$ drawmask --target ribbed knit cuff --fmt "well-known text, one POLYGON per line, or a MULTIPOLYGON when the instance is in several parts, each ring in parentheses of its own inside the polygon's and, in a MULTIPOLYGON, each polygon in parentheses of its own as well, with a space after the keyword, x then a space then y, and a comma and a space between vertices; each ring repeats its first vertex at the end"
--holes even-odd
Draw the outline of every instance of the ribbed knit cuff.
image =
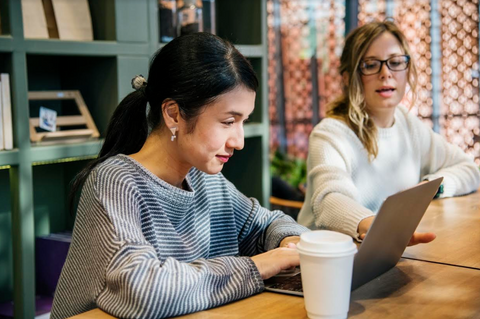
POLYGON ((328 229, 341 232, 351 236, 359 241, 358 226, 361 220, 374 215, 372 211, 366 208, 351 198, 342 194, 336 193, 331 193, 325 197, 317 207, 314 207, 314 212, 321 211, 321 214, 315 216, 315 223, 318 228, 328 229))
POLYGON ((265 286, 263 280, 259 271, 257 267, 253 261, 250 257, 239 257, 246 260, 245 261, 249 264, 250 270, 251 279, 256 288, 253 292, 253 294, 258 293, 264 290, 265 286))
MULTIPOLYGON (((446 198, 456 196, 457 186, 456 182, 454 178, 448 175, 443 175, 443 179, 442 183, 443 187, 443 193, 438 196, 438 198, 446 198)), ((430 181, 440 177, 442 177, 442 175, 431 174, 429 175, 424 176, 423 180, 427 180, 430 181)))
POLYGON ((281 217, 272 222, 267 229, 266 237, 265 250, 267 251, 278 247, 283 239, 290 236, 300 236, 303 232, 310 231, 310 229, 298 224, 289 216, 285 215, 286 216, 281 217))
POLYGON ((443 194, 440 195, 440 198, 448 197, 452 197, 456 195, 457 187, 457 185, 454 179, 449 176, 445 176, 442 183, 444 188, 443 190, 443 194))

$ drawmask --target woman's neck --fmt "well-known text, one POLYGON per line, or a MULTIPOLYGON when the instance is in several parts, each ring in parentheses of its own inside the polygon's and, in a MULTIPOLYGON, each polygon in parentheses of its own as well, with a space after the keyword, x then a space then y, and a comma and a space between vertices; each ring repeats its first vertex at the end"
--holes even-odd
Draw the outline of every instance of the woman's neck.
POLYGON ((396 108, 390 108, 388 109, 376 110, 374 111, 368 110, 368 114, 371 118, 377 127, 382 128, 388 128, 394 125, 395 120, 394 116, 396 108))
POLYGON ((145 143, 139 152, 129 155, 155 175, 166 182, 176 187, 183 189, 185 184, 184 181, 187 174, 191 167, 187 167, 186 165, 181 165, 175 146, 175 142, 172 142, 166 134, 152 133, 148 137, 145 143))

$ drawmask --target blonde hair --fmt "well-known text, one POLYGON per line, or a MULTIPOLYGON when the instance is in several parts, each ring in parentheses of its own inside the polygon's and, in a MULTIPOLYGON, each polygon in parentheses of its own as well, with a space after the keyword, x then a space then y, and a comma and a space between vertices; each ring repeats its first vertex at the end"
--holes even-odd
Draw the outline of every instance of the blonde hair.
MULTIPOLYGON (((344 80, 343 94, 328 105, 327 117, 337 118, 343 120, 356 134, 367 151, 371 161, 378 155, 377 136, 377 129, 373 121, 368 115, 366 111, 366 105, 364 97, 361 75, 358 70, 361 61, 372 43, 384 32, 388 32, 395 36, 406 54, 410 56, 410 50, 404 34, 400 30, 393 22, 389 21, 380 22, 376 21, 364 25, 354 30, 347 36, 341 58, 340 63, 340 74, 347 77, 348 83, 344 80)), ((411 99, 411 106, 415 104, 416 96, 417 73, 414 62, 411 56, 407 71, 407 81, 410 87, 411 99)))

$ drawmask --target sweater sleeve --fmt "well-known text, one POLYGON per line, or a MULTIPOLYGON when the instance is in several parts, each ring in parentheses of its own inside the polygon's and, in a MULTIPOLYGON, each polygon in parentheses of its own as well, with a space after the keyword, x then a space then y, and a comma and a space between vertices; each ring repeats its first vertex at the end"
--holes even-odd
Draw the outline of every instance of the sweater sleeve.
POLYGON ((439 197, 449 197, 467 194, 476 190, 480 185, 480 173, 479 168, 474 162, 472 157, 466 154, 457 146, 449 143, 441 136, 422 123, 419 119, 415 117, 411 120, 417 128, 418 134, 414 134, 420 138, 420 148, 422 164, 422 180, 431 180, 439 177, 443 177, 444 193, 439 197))
MULTIPOLYGON (((106 266, 103 286, 96 299, 97 306, 116 317, 125 318, 162 318, 181 315, 217 306, 258 293, 264 288, 262 279, 253 261, 247 257, 224 256, 211 259, 198 259, 187 263, 171 257, 159 258, 155 249, 144 237, 141 229, 139 208, 143 206, 142 199, 134 182, 123 179, 114 180, 114 188, 103 185, 99 182, 95 184, 96 204, 91 206, 101 207, 94 214, 107 215, 112 225, 99 225, 90 231, 89 236, 101 238, 104 250, 95 253, 112 256, 106 266), (109 235, 105 233, 105 229, 112 229, 109 235)), ((163 247, 170 249, 167 242, 163 247)))
POLYGON ((342 128, 332 124, 327 128, 321 129, 317 126, 311 134, 309 142, 309 152, 307 164, 307 179, 311 197, 307 199, 314 215, 314 223, 317 228, 324 228, 345 233, 357 239, 359 235, 357 231, 359 222, 365 218, 374 215, 372 211, 361 205, 358 200, 358 190, 352 179, 352 160, 364 151, 361 144, 355 145, 356 136, 350 134, 347 127, 342 128))
POLYGON ((309 229, 296 223, 291 217, 278 210, 271 211, 261 206, 257 200, 253 198, 249 198, 237 190, 233 184, 227 181, 229 192, 232 199, 236 223, 237 231, 239 235, 239 244, 240 254, 246 256, 252 256, 276 248, 285 237, 292 236, 298 236, 309 229))
POLYGON ((182 262, 170 257, 163 262, 157 259, 155 252, 151 246, 143 243, 130 243, 124 242, 115 254, 106 271, 106 283, 104 289, 97 298, 97 304, 100 308, 113 315, 120 318, 162 318, 181 315, 214 307, 255 294, 263 290, 263 282, 252 260, 247 257, 222 257, 211 259, 199 259, 189 263, 182 262))

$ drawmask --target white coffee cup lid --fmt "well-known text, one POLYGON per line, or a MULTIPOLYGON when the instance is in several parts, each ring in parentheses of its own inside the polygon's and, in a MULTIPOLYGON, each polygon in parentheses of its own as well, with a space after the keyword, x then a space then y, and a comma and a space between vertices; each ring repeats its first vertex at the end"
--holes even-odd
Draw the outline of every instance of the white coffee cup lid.
POLYGON ((356 245, 353 243, 353 239, 349 236, 341 233, 327 230, 316 230, 314 231, 302 233, 300 237, 300 241, 297 245, 297 250, 301 253, 310 255, 321 256, 338 257, 356 253, 357 249, 356 245))

